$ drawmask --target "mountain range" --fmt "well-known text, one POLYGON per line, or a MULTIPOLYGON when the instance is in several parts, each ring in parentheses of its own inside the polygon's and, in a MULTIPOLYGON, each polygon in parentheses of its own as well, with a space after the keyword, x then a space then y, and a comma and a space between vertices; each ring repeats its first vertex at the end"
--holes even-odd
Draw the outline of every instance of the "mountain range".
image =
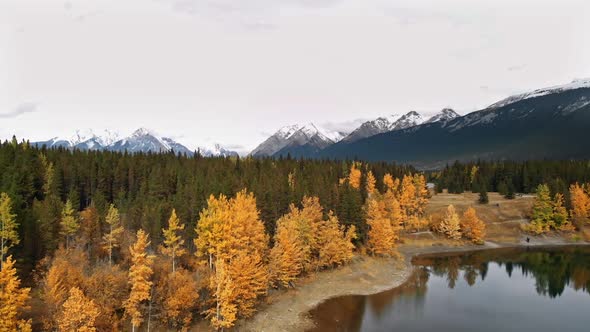
POLYGON ((328 147, 340 142, 346 144, 358 141, 379 134, 413 127, 424 123, 445 122, 460 116, 456 112, 447 108, 425 120, 423 116, 417 112, 411 111, 405 114, 395 114, 362 123, 358 128, 349 133, 341 132, 331 132, 326 130, 320 129, 311 123, 304 125, 292 125, 281 128, 250 153, 255 157, 271 156, 276 157, 289 155, 293 157, 312 157, 328 147))
MULTIPOLYGON (((508 97, 478 111, 461 116, 451 109, 446 108, 426 119, 419 112, 412 111, 405 114, 395 114, 364 122, 350 133, 327 130, 311 123, 283 127, 269 137, 249 154, 254 157, 274 157, 285 156, 311 158, 348 159, 409 163, 422 168, 439 168, 455 160, 500 159, 524 160, 529 159, 581 159, 590 158, 590 142, 587 132, 590 127, 590 79, 581 79, 567 84, 540 89, 508 97)), ((89 132, 78 132, 68 139, 57 137, 47 141, 32 143, 38 146, 74 148, 84 150, 101 150, 139 152, 164 152, 173 151, 193 156, 194 151, 170 138, 160 136, 149 130, 140 128, 128 137, 121 138, 115 133, 106 131, 99 135, 89 132)), ((210 147, 196 148, 202 156, 237 156, 238 154, 217 144, 210 147)))
POLYGON ((79 130, 70 138, 55 137, 49 140, 31 143, 39 147, 44 146, 51 148, 55 148, 59 147, 71 149, 88 150, 103 150, 134 153, 143 152, 153 152, 157 153, 173 151, 176 153, 185 154, 191 156, 196 152, 203 156, 207 157, 220 156, 224 157, 231 156, 238 156, 237 152, 226 149, 219 144, 215 144, 207 147, 202 146, 192 150, 170 138, 161 136, 150 130, 144 128, 140 128, 127 137, 120 138, 118 134, 112 131, 106 130, 100 135, 95 134, 90 130, 84 132, 79 130))

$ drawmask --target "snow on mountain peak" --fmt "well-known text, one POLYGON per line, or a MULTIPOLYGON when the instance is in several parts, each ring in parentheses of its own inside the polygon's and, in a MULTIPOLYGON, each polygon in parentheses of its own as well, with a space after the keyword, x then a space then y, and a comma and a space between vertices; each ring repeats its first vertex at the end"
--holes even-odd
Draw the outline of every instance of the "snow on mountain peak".
POLYGON ((544 88, 539 89, 524 93, 511 96, 504 99, 489 106, 488 105, 488 109, 498 108, 523 100, 538 97, 555 93, 582 88, 590 88, 590 78, 586 78, 582 79, 575 79, 571 82, 567 84, 560 85, 544 88))

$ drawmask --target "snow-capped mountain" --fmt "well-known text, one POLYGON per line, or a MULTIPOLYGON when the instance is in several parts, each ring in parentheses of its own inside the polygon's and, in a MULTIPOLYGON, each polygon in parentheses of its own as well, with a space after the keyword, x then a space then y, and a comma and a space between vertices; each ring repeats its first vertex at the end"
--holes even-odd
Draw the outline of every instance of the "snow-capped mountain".
POLYGON ((452 109, 448 108, 444 108, 439 112, 428 119, 425 123, 443 122, 447 122, 455 118, 459 117, 461 116, 452 109))
POLYGON ((395 114, 385 117, 380 117, 374 120, 365 122, 342 140, 345 142, 352 142, 386 132, 408 128, 418 125, 424 122, 423 118, 419 113, 412 111, 402 115, 395 114))
POLYGON ((481 110, 461 116, 456 116, 447 111, 443 114, 435 115, 431 121, 414 127, 380 134, 349 143, 343 141, 324 149, 310 157, 335 159, 356 158, 364 160, 392 161, 411 164, 425 168, 439 168, 456 160, 467 161, 491 159, 498 160, 590 159, 590 141, 587 137, 587 132, 590 127, 590 80, 586 79, 559 86, 541 89, 509 97, 481 110))
POLYGON ((55 148, 60 147, 72 149, 87 150, 105 150, 121 152, 127 151, 131 153, 146 152, 153 152, 157 153, 173 151, 180 154, 193 155, 194 151, 198 151, 201 155, 206 157, 221 156, 237 156, 237 153, 224 148, 219 144, 214 144, 210 146, 202 146, 192 150, 170 138, 161 136, 152 131, 145 128, 140 128, 127 137, 120 139, 118 133, 112 131, 106 130, 99 136, 88 130, 83 131, 79 130, 71 137, 67 138, 58 137, 45 141, 32 143, 37 146, 45 146, 49 148, 55 148))
POLYGON ((487 107, 490 109, 498 108, 523 100, 528 99, 561 92, 571 90, 583 88, 590 88, 590 78, 583 79, 576 79, 571 82, 567 84, 560 85, 544 88, 538 89, 533 91, 511 96, 493 104, 487 107))
POLYGON ((286 126, 281 128, 252 151, 250 155, 257 157, 279 155, 290 153, 286 150, 292 150, 301 147, 305 147, 309 149, 322 149, 332 144, 341 140, 347 133, 331 131, 320 129, 312 123, 302 125, 297 124, 286 126))

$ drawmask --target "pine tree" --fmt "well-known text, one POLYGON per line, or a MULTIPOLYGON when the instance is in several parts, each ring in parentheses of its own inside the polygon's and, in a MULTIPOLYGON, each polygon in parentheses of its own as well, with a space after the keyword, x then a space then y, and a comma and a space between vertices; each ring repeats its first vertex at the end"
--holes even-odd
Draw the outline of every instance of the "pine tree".
POLYGON ((79 228, 79 224, 74 214, 75 212, 73 208, 70 200, 67 200, 65 205, 62 211, 60 226, 61 226, 61 235, 65 237, 66 243, 66 249, 69 248, 69 243, 72 236, 76 234, 79 228))
POLYGON ((489 202, 488 194, 487 191, 484 186, 482 186, 479 193, 479 198, 478 200, 480 204, 488 204, 489 202))
POLYGON ((17 230, 19 225, 16 221, 16 215, 12 213, 12 203, 10 197, 5 193, 1 193, 0 196, 0 270, 4 261, 4 258, 10 248, 15 245, 18 245, 20 241, 17 230))
POLYGON ((393 254, 395 243, 397 237, 392 227, 391 222, 386 216, 386 212, 382 202, 375 199, 369 199, 367 207, 367 224, 369 225, 368 238, 368 247, 373 255, 385 256, 389 256, 393 254))
POLYGON ((164 246, 161 247, 161 252, 165 255, 171 257, 172 263, 172 272, 175 272, 176 268, 176 258, 184 255, 187 251, 183 248, 184 242, 181 236, 178 232, 184 230, 184 224, 181 224, 179 219, 176 214, 176 212, 173 208, 168 224, 169 224, 168 228, 163 230, 164 238, 164 246))
POLYGON ((474 208, 470 207, 464 212, 461 221, 461 231, 464 236, 469 239, 474 243, 479 244, 483 244, 485 236, 485 223, 478 217, 474 208))
POLYGON ((141 307, 144 302, 151 299, 152 276, 153 272, 152 268, 153 260, 153 256, 148 255, 147 249, 150 244, 148 236, 142 229, 137 232, 137 241, 129 248, 131 256, 131 260, 132 264, 129 270, 129 283, 131 287, 131 291, 128 298, 124 304, 126 315, 131 318, 132 328, 134 332, 136 327, 140 326, 143 321, 143 311, 141 307))
POLYGON ((19 318, 20 312, 24 309, 29 298, 30 288, 21 288, 20 283, 14 263, 15 263, 9 255, 0 270, 0 331, 31 331, 31 320, 26 321, 19 318))
POLYGON ((112 265, 112 260, 113 252, 115 248, 119 247, 120 238, 124 230, 120 223, 120 218, 118 210, 113 204, 111 204, 107 213, 105 220, 109 228, 107 233, 103 236, 103 249, 107 251, 109 256, 109 265, 112 265))
POLYGON ((86 297, 78 287, 73 287, 70 291, 68 299, 63 303, 63 309, 58 318, 58 327, 62 331, 96 332, 95 322, 100 313, 98 306, 94 302, 94 301, 86 297))
POLYGON ((438 227, 439 232, 445 235, 451 239, 457 240, 461 238, 461 233, 459 216, 458 216, 453 205, 449 205, 446 212, 445 216, 441 222, 438 227))

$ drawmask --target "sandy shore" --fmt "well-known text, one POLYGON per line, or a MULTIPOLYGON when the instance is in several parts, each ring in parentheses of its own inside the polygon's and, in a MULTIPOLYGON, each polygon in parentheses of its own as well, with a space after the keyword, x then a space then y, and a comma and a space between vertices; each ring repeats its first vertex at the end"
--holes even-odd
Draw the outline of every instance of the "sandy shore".
POLYGON ((309 277, 299 282, 296 289, 270 294, 268 303, 260 308, 259 312, 252 318, 242 322, 235 329, 239 331, 257 331, 272 332, 276 331, 299 332, 313 327, 313 323, 308 316, 308 312, 323 301, 335 297, 347 295, 370 295, 394 288, 404 283, 414 270, 410 262, 415 255, 425 254, 479 250, 498 248, 533 246, 549 246, 570 245, 575 244, 557 236, 531 238, 528 243, 525 236, 517 243, 508 243, 486 242, 483 246, 463 245, 450 246, 446 245, 433 245, 427 246, 405 245, 400 246, 399 250, 403 257, 402 259, 388 259, 359 256, 350 264, 339 269, 322 272, 309 277))

